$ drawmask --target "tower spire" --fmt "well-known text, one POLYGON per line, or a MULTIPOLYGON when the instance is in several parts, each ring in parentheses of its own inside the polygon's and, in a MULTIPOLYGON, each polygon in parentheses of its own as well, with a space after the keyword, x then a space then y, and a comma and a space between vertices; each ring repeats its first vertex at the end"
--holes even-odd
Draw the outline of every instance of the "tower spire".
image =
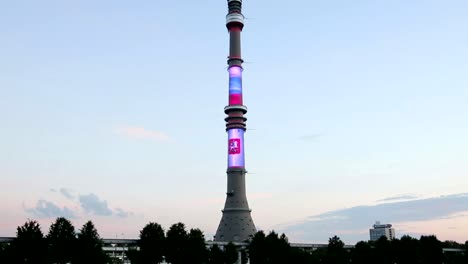
POLYGON ((246 194, 245 181, 245 176, 246 172, 245 167, 244 134, 246 130, 246 119, 243 115, 247 113, 247 107, 243 105, 242 86, 242 65, 243 61, 241 57, 241 32, 244 26, 244 17, 242 13, 242 0, 228 0, 228 13, 226 17, 226 26, 229 32, 230 38, 230 44, 228 61, 229 83, 229 103, 224 109, 226 116, 226 130, 228 134, 228 146, 227 193, 225 205, 222 211, 222 217, 214 238, 215 241, 239 242, 247 239, 256 232, 256 229, 251 216, 251 211, 248 205, 246 194))

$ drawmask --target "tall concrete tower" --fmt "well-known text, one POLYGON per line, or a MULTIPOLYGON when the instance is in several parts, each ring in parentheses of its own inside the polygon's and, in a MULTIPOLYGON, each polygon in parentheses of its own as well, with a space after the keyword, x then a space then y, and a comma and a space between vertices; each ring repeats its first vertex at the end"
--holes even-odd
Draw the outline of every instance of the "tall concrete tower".
POLYGON ((246 130, 246 119, 243 115, 247 113, 247 107, 243 105, 242 86, 242 74, 241 41, 240 36, 244 25, 243 23, 244 17, 241 11, 242 5, 242 0, 228 0, 228 13, 226 17, 226 26, 229 32, 230 38, 230 50, 228 59, 229 85, 229 104, 224 109, 226 116, 226 128, 228 135, 228 150, 227 187, 227 196, 221 220, 214 239, 216 241, 223 241, 240 242, 247 239, 257 231, 251 217, 251 212, 246 198, 245 177, 244 134, 246 130))

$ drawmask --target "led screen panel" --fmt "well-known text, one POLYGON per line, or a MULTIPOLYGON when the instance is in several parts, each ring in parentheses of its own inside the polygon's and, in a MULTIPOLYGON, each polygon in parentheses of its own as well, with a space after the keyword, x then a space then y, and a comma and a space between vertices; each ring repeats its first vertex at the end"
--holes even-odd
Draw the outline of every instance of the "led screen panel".
POLYGON ((239 167, 244 168, 245 166, 244 149, 244 130, 242 129, 232 129, 228 130, 228 168, 234 168, 239 167))
POLYGON ((229 105, 241 105, 243 104, 242 99, 242 71, 241 67, 235 66, 229 67, 229 105))

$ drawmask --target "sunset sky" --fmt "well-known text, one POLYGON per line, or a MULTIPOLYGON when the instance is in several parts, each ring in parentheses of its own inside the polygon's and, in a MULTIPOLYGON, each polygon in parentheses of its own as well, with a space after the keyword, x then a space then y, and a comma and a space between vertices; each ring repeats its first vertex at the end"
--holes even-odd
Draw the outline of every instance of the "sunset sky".
MULTIPOLYGON (((246 20, 242 36, 244 104, 249 108, 245 141, 248 197, 253 219, 259 230, 285 232, 292 242, 324 243, 334 234, 350 244, 369 239, 369 228, 377 221, 393 224, 397 235, 435 234, 441 240, 468 241, 468 2, 464 0, 322 1, 299 0, 287 1, 245 0, 243 10, 246 20)), ((78 229, 90 218, 104 238, 136 238, 144 225, 151 221, 160 223, 165 229, 177 222, 201 229, 211 240, 220 220, 226 192, 227 140, 223 110, 228 98, 228 77, 226 61, 229 41, 225 24, 226 0, 183 1, 59 0, 0 1, 0 236, 14 236, 17 227, 29 219, 39 220, 45 233, 58 215, 68 217, 78 229)))

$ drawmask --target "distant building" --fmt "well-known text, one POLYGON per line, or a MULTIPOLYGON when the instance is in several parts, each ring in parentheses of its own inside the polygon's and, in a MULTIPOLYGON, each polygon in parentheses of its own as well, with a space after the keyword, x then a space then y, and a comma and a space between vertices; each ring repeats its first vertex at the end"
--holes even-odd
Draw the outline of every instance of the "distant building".
POLYGON ((395 238, 395 231, 391 224, 380 224, 380 222, 378 220, 373 226, 373 228, 369 230, 370 234, 370 240, 373 241, 377 241, 380 237, 384 236, 387 237, 388 240, 391 240, 395 238))

